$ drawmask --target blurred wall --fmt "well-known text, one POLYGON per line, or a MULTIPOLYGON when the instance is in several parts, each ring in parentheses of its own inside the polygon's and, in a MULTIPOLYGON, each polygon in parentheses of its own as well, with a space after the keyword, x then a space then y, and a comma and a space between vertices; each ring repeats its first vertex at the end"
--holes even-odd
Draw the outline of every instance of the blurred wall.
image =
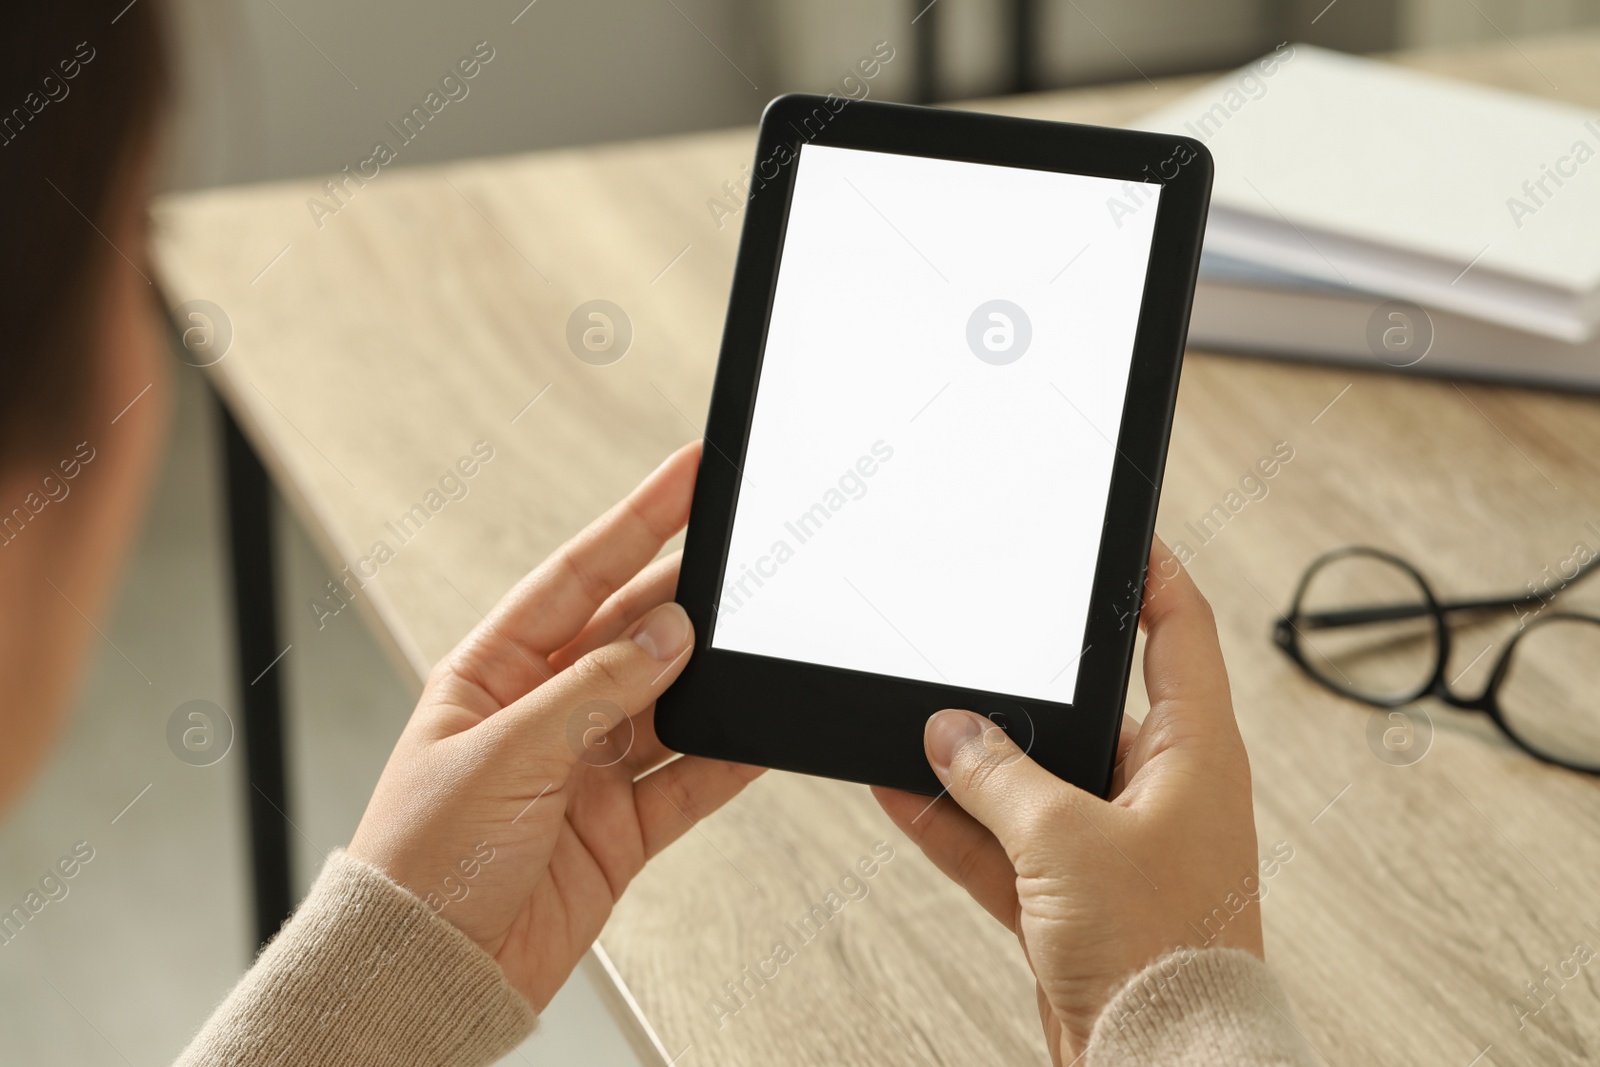
MULTIPOLYGON (((936 26, 941 99, 1003 92, 1010 84, 1010 0, 675 0, 460 0, 452 5, 406 0, 168 0, 174 8, 180 65, 180 106, 167 185, 182 188, 330 172, 369 156, 374 143, 482 42, 494 57, 405 149, 403 164, 754 123, 766 101, 782 91, 835 89, 878 41, 888 41, 896 55, 870 87, 875 98, 910 99, 918 58, 918 13, 936 26)), ((1040 31, 1033 47, 1041 85, 1058 87, 1231 67, 1288 39, 1356 51, 1544 33, 1600 22, 1600 0, 1079 0, 1034 0, 1040 31)))
POLYGON ((1474 41, 1498 41, 1504 36, 1517 37, 1551 35, 1568 28, 1600 25, 1600 0, 1473 0, 1472 4, 1457 0, 1408 0, 1400 6, 1399 34, 1402 44, 1430 45, 1474 41))
POLYGON ((168 186, 183 188, 332 171, 366 157, 391 121, 397 122, 481 41, 494 51, 461 100, 449 103, 402 154, 403 164, 751 122, 770 94, 750 40, 746 6, 735 0, 534 0, 460 0, 447 4, 402 0, 169 0, 175 12, 180 70, 180 109, 168 186))

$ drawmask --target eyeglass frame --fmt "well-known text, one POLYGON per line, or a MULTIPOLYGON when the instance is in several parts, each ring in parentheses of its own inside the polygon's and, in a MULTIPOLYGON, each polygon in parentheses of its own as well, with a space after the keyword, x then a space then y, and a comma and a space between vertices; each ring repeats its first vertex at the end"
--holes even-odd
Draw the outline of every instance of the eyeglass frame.
POLYGON ((1457 695, 1446 676, 1451 649, 1451 625, 1447 616, 1455 613, 1507 609, 1545 603, 1600 567, 1600 554, 1587 561, 1546 596, 1536 592, 1463 600, 1441 601, 1421 573, 1408 562, 1391 553, 1370 546, 1352 545, 1328 551, 1309 564, 1297 585, 1290 608, 1274 622, 1273 643, 1306 674, 1334 694, 1378 708, 1398 708, 1430 696, 1457 710, 1484 713, 1509 740, 1525 753, 1545 763, 1580 773, 1600 776, 1600 764, 1580 764, 1540 750, 1517 734, 1505 717, 1498 698, 1501 685, 1509 671, 1518 643, 1537 627, 1562 620, 1583 622, 1600 626, 1600 616, 1564 611, 1544 613, 1520 626, 1496 662, 1481 694, 1475 697, 1457 695), (1314 618, 1312 629, 1327 629, 1414 618, 1426 614, 1433 615, 1437 652, 1433 673, 1413 694, 1384 698, 1344 688, 1320 673, 1308 662, 1300 642, 1310 643, 1297 624, 1314 618), (1374 558, 1398 567, 1414 580, 1426 599, 1426 604, 1356 607, 1306 614, 1299 609, 1313 578, 1327 565, 1355 555, 1374 558))

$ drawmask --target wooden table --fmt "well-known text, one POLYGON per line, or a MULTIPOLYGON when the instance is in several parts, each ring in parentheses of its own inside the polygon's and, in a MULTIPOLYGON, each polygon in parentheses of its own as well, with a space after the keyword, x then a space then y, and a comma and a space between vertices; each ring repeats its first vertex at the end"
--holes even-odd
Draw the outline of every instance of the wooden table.
MULTIPOLYGON (((1253 764, 1262 849, 1286 840, 1295 856, 1272 883, 1265 913, 1269 955, 1290 991, 1301 1030, 1329 1063, 1539 1063, 1594 1054, 1600 1043, 1595 971, 1571 982, 1522 1030, 1513 1006, 1582 940, 1599 948, 1600 784, 1531 761, 1473 720, 1433 705, 1433 749, 1412 767, 1387 766, 1368 748, 1368 712, 1308 684, 1269 644, 1270 622, 1311 557, 1342 542, 1371 542, 1407 555, 1449 592, 1518 590, 1582 542, 1600 551, 1600 402, 1587 398, 1191 353, 1185 370, 1158 531, 1197 550, 1191 569, 1215 605, 1253 764), (1282 440, 1295 452, 1270 489, 1203 546, 1185 531, 1282 440)), ((212 299, 231 316, 236 340, 213 380, 334 568, 355 564, 380 539, 397 551, 353 602, 415 681, 517 578, 702 426, 736 246, 737 216, 720 229, 709 206, 748 161, 753 131, 745 130, 380 173, 318 228, 306 201, 326 193, 312 180, 170 198, 156 212, 160 266, 173 300, 212 299), (605 368, 579 362, 563 340, 569 312, 597 296, 624 307, 637 333, 626 359, 605 368), (464 499, 450 503, 401 547, 385 525, 416 504, 478 440, 495 449, 464 499)), ((773 773, 657 860, 629 891, 601 940, 669 1053, 691 1063, 1024 1063, 1044 1058, 1031 981, 1014 940, 919 856, 858 786, 773 773), (712 1005, 878 840, 897 850, 870 890, 729 1019, 712 1005)), ((1600 107, 1600 37, 1401 57, 1417 67, 1600 107)), ((1173 81, 990 102, 993 110, 1096 123, 1125 122, 1195 84, 1173 81)), ((311 612, 316 590, 293 590, 295 610, 311 612)))

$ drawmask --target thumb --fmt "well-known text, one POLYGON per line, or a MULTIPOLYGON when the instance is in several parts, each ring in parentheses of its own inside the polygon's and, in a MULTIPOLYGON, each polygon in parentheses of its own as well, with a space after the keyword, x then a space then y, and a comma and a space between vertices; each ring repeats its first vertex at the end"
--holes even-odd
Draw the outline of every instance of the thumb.
POLYGON ((680 673, 693 646, 693 627, 682 606, 670 601, 655 608, 615 641, 588 653, 500 713, 489 718, 502 730, 518 735, 524 753, 557 754, 567 763, 575 763, 585 755, 592 716, 573 718, 594 702, 610 708, 606 725, 615 727, 622 716, 633 717, 652 706, 655 700, 680 673))
POLYGON ((1196 727, 1216 735, 1237 734, 1228 681, 1213 611, 1184 566, 1158 537, 1152 543, 1141 623, 1148 633, 1143 665, 1147 690, 1153 712, 1164 716, 1171 712, 1195 721, 1196 727))
POLYGON ((991 831, 1013 859, 1039 838, 1040 830, 1059 835, 1059 823, 1064 810, 1099 799, 1064 781, 1036 763, 997 725, 972 711, 948 709, 932 715, 925 726, 925 750, 933 770, 956 803, 991 831))

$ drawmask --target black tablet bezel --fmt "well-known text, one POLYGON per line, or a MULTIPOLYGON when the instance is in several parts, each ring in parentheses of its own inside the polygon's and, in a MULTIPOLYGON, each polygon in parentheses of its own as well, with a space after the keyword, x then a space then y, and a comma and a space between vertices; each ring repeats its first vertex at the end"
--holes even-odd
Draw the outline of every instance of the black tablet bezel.
POLYGON ((1213 163, 1204 146, 1187 137, 797 94, 776 98, 763 115, 677 592, 696 629, 695 651, 679 678, 658 701, 654 724, 663 743, 680 752, 934 794, 941 788, 925 759, 922 738, 927 716, 944 707, 964 707, 989 715, 1051 772, 1101 796, 1109 789, 1210 193, 1213 163), (810 143, 1162 184, 1128 384, 1073 704, 1060 704, 713 648, 710 644, 726 561, 800 146, 810 143))

